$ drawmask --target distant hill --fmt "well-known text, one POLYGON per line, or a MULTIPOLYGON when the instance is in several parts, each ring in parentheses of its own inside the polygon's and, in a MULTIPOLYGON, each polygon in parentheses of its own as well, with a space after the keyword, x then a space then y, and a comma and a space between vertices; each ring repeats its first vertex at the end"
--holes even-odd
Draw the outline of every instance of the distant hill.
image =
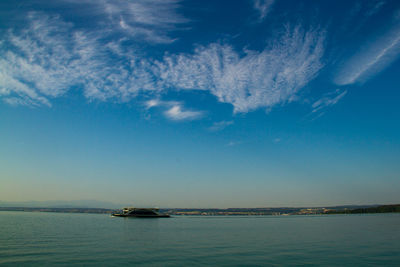
POLYGON ((73 201, 36 201, 14 202, 0 201, 0 207, 17 207, 40 208, 96 208, 113 209, 117 209, 127 205, 122 204, 118 204, 110 202, 99 201, 93 200, 75 200, 73 201))
POLYGON ((330 214, 354 214, 373 213, 385 213, 400 212, 400 204, 396 204, 392 205, 383 205, 375 207, 359 208, 354 209, 338 210, 330 210, 325 213, 330 214))
MULTIPOLYGON (((279 207, 269 208, 265 207, 261 208, 229 208, 225 209, 211 208, 203 208, 199 209, 193 208, 160 208, 161 212, 173 215, 206 215, 210 216, 221 215, 304 215, 327 214, 349 214, 372 213, 377 213, 400 212, 400 204, 394 204, 392 205, 348 205, 342 206, 320 207, 279 207)), ((111 213, 114 211, 130 205, 117 204, 109 202, 90 200, 80 200, 78 201, 40 201, 18 202, 10 202, 0 201, 0 210, 5 211, 32 211, 55 212, 68 212, 91 213, 111 213)))

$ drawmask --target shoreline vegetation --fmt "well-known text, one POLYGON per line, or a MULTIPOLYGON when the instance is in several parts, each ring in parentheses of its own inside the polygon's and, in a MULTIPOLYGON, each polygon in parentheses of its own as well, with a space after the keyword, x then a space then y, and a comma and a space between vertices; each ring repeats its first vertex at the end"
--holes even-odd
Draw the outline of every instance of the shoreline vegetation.
MULTIPOLYGON (((292 208, 288 207, 276 208, 239 208, 217 209, 160 209, 160 213, 166 213, 170 215, 175 215, 182 216, 186 215, 201 216, 252 216, 275 215, 319 215, 342 214, 357 214, 380 213, 391 213, 400 212, 400 204, 392 204, 390 205, 377 205, 355 206, 339 206, 324 208, 320 207, 304 208, 292 208)), ((38 212, 50 212, 73 213, 84 213, 111 214, 120 211, 116 209, 94 208, 56 208, 54 207, 50 208, 42 207, 44 208, 36 207, 0 207, 0 211, 15 211, 38 212)))

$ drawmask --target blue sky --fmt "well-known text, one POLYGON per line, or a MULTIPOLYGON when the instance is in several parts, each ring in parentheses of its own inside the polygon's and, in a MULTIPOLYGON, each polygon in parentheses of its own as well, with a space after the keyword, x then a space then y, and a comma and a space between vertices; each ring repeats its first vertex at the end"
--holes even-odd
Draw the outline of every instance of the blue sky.
POLYGON ((242 207, 393 203, 399 202, 400 178, 399 74, 400 66, 400 3, 396 1, 286 1, 282 0, 232 1, 189 1, 167 0, 131 1, 125 0, 64 0, 60 1, 1 1, 0 9, 0 201, 94 200, 164 207, 242 207))

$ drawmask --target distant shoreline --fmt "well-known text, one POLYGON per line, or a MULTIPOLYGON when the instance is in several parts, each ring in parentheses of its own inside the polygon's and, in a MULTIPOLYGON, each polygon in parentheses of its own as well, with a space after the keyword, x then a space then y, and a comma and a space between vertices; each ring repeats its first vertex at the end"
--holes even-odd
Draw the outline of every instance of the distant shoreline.
MULTIPOLYGON (((288 207, 281 208, 239 208, 217 209, 160 209, 160 213, 166 213, 172 215, 183 215, 206 216, 254 216, 277 215, 319 215, 342 214, 356 214, 379 213, 393 213, 400 212, 400 204, 393 204, 389 205, 359 206, 338 206, 327 208, 286 208, 288 207)), ((104 214, 111 214, 120 210, 116 209, 94 208, 57 208, 35 207, 0 207, 0 211, 12 211, 35 212, 47 212, 70 213, 81 213, 104 214)))

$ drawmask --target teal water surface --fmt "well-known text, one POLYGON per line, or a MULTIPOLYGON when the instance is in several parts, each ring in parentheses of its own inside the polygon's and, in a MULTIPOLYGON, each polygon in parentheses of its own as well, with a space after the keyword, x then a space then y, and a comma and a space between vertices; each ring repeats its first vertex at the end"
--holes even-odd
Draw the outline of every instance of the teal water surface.
POLYGON ((147 219, 110 217, 110 215, 25 212, 9 212, 1 211, 0 216, 0 265, 34 265, 38 266, 49 265, 100 265, 115 266, 122 265, 177 266, 197 265, 230 266, 306 265, 347 266, 400 266, 400 214, 340 215, 300 216, 257 216, 253 217, 225 216, 218 217, 192 216, 180 216, 169 218, 147 219))

